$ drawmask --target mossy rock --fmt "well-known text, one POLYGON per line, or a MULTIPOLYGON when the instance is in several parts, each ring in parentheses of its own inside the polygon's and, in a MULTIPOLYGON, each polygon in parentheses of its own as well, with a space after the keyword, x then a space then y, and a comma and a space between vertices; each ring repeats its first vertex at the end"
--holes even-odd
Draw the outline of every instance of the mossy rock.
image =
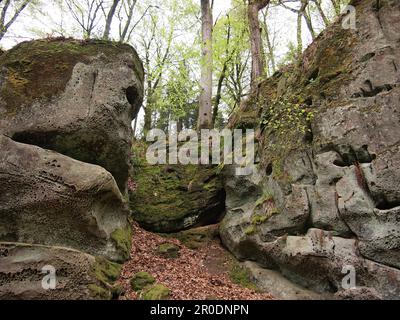
POLYGON ((229 274, 231 281, 243 287, 255 290, 257 289, 256 285, 254 283, 251 278, 251 274, 249 270, 244 266, 238 263, 236 263, 232 268, 229 274))
POLYGON ((20 243, 0 242, 0 270, 1 276, 0 299, 23 300, 109 300, 117 297, 122 293, 121 286, 116 281, 119 277, 121 265, 110 262, 104 258, 98 257, 76 250, 64 247, 20 243), (55 268, 57 277, 56 288, 52 290, 44 290, 40 284, 45 274, 40 273, 41 267, 50 265, 55 268))
POLYGON ((137 272, 130 281, 131 288, 135 291, 140 291, 144 289, 146 287, 155 283, 155 278, 148 273, 146 272, 137 272))
MULTIPOLYGON (((35 100, 49 99, 59 93, 63 92, 71 76, 74 67, 78 62, 89 63, 92 57, 101 54, 111 61, 117 55, 128 51, 132 52, 133 48, 131 46, 114 42, 98 40, 78 40, 62 38, 56 38, 52 39, 47 39, 30 41, 21 43, 4 53, 0 62, 0 69, 5 68, 8 70, 5 82, 1 89, 1 96, 5 104, 6 112, 13 114, 18 110, 21 105, 29 105, 35 100)), ((142 80, 143 78, 143 67, 139 64, 133 67, 142 80)))
POLYGON ((212 166, 182 165, 148 165, 145 160, 145 156, 141 155, 145 150, 144 146, 132 149, 135 156, 134 163, 138 163, 131 179, 137 183, 137 189, 130 193, 130 205, 134 219, 144 228, 158 233, 169 233, 178 232, 193 227, 217 223, 223 214, 225 205, 225 194, 221 178, 217 174, 218 167, 212 166))
POLYGON ((256 226, 255 225, 252 225, 248 226, 246 229, 245 227, 244 233, 248 236, 250 236, 254 234, 257 230, 256 226))
POLYGON ((219 237, 219 225, 209 225, 211 226, 200 227, 182 231, 178 233, 164 234, 160 234, 163 236, 169 238, 173 238, 177 239, 184 245, 190 249, 195 250, 205 246, 211 242, 219 237))
POLYGON ((118 229, 114 231, 111 235, 111 238, 120 252, 122 252, 123 260, 128 260, 130 256, 130 254, 132 243, 132 230, 129 224, 128 225, 125 229, 118 229))
POLYGON ((140 297, 140 300, 167 300, 170 298, 171 290, 169 289, 165 286, 161 284, 156 284, 154 285, 149 287, 145 289, 142 293, 140 297))
POLYGON ((159 245, 156 250, 156 252, 158 255, 168 259, 175 259, 179 257, 180 255, 180 248, 176 245, 169 243, 166 243, 159 245))

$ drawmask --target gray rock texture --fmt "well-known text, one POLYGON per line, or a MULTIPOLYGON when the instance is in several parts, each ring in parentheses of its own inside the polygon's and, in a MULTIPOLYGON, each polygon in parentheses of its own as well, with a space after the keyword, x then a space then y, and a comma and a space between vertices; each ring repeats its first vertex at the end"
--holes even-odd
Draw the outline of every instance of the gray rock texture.
POLYGON ((129 257, 129 253, 125 247, 120 245, 116 238, 119 233, 129 233, 127 220, 128 212, 122 196, 111 174, 99 166, 84 163, 56 153, 34 146, 18 143, 4 136, 0 136, 0 147, 2 151, 0 157, 0 241, 41 244, 74 248, 91 254, 100 255, 116 261, 123 261, 129 257))
POLYGON ((262 83, 259 97, 250 99, 230 121, 231 127, 241 126, 238 119, 255 114, 262 114, 261 125, 258 117, 253 117, 253 126, 260 132, 259 163, 251 177, 235 177, 231 168, 226 169, 227 214, 221 225, 221 236, 224 243, 238 258, 256 261, 265 267, 279 271, 292 281, 319 292, 337 293, 337 297, 400 299, 400 185, 400 115, 399 111, 400 91, 400 34, 393 30, 400 30, 400 3, 396 1, 381 1, 378 8, 374 0, 350 2, 357 8, 357 30, 342 29, 342 17, 319 36, 304 53, 301 65, 288 67, 262 83), (348 291, 342 284, 344 267, 351 265, 356 270, 356 291, 348 291), (255 103, 263 105, 258 112, 253 111, 255 103))
POLYGON ((113 175, 122 192, 125 192, 130 165, 131 123, 139 110, 143 97, 143 67, 134 49, 128 45, 116 44, 100 41, 82 41, 65 39, 39 40, 20 44, 5 53, 0 64, 0 132, 19 142, 30 144, 53 150, 78 160, 102 166, 113 175))
POLYGON ((128 221, 127 182, 131 165, 131 122, 137 114, 143 98, 143 67, 134 49, 128 45, 96 40, 81 41, 70 39, 59 38, 24 42, 4 53, 0 64, 0 299, 109 299, 116 295, 113 285, 119 274, 120 264, 129 258, 131 245, 131 229, 128 221), (47 265, 54 266, 59 281, 55 290, 44 290, 41 286, 41 269, 47 265))

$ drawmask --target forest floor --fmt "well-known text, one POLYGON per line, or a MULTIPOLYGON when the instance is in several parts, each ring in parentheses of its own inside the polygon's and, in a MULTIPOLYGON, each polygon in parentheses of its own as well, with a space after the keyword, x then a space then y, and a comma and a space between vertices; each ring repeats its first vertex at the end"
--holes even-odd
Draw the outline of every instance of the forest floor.
POLYGON ((170 299, 175 300, 270 300, 274 298, 269 294, 259 292, 254 286, 244 287, 232 281, 232 270, 240 264, 223 248, 218 239, 213 240, 196 250, 192 250, 183 245, 179 240, 165 237, 144 230, 134 223, 131 255, 131 259, 124 265, 119 282, 125 288, 125 295, 120 299, 134 300, 138 299, 138 294, 130 288, 130 279, 138 272, 144 271, 149 273, 156 279, 157 283, 161 283, 171 290, 170 299), (155 252, 158 246, 167 243, 180 247, 180 256, 174 259, 170 259, 160 256, 155 252))

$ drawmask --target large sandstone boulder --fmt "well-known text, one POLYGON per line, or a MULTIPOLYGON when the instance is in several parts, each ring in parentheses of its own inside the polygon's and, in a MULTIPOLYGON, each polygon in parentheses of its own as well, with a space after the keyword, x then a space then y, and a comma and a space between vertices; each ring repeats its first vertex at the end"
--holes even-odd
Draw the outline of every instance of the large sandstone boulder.
POLYGON ((143 227, 149 230, 162 233, 178 232, 189 228, 212 224, 218 222, 224 213, 224 206, 225 194, 221 180, 217 177, 215 168, 194 166, 172 165, 162 165, 152 166, 147 165, 136 168, 133 179, 137 184, 137 189, 131 193, 130 201, 130 205, 134 219, 143 227))
POLYGON ((118 294, 118 287, 114 283, 120 272, 120 266, 100 258, 96 258, 90 255, 70 249, 59 247, 10 243, 0 243, 0 299, 21 299, 66 300, 109 299, 118 294), (50 277, 54 277, 55 282, 51 283, 50 277), (54 284, 55 288, 50 286, 54 284))
POLYGON ((25 299, 87 299, 94 298, 109 299, 117 293, 112 283, 118 278, 120 267, 117 263, 127 260, 130 256, 131 230, 128 220, 129 212, 126 189, 130 166, 131 138, 131 122, 137 113, 143 99, 143 68, 135 51, 131 46, 103 41, 80 41, 69 39, 48 39, 22 43, 3 54, 0 66, 0 298, 25 299), (55 268, 58 281, 56 290, 44 290, 41 286, 41 269, 47 265, 55 268))
POLYGON ((262 83, 260 89, 261 108, 254 110, 257 100, 251 99, 231 121, 231 127, 242 126, 241 115, 253 115, 253 123, 247 125, 257 128, 260 135, 259 162, 252 176, 246 178, 234 176, 230 170, 226 170, 227 214, 221 226, 221 234, 224 244, 241 259, 256 260, 267 268, 278 269, 293 281, 320 291, 338 292, 337 297, 356 296, 368 291, 370 297, 399 298, 400 238, 400 195, 398 182, 400 173, 400 117, 399 110, 400 92, 398 67, 400 63, 400 34, 394 30, 400 30, 400 3, 396 1, 379 1, 368 0, 351 2, 356 8, 357 30, 342 28, 342 17, 330 27, 305 51, 301 65, 288 67, 262 83), (342 269, 346 265, 352 265, 356 268, 358 293, 348 294, 341 285, 342 269), (239 190, 231 186, 240 186, 239 190))
POLYGON ((42 149, 36 146, 17 143, 6 137, 0 135, 0 241, 41 244, 74 248, 95 255, 99 255, 115 261, 124 261, 129 257, 130 249, 130 228, 127 221, 128 212, 122 196, 111 174, 99 166, 84 163, 59 154, 55 152, 42 149))
POLYGON ((143 98, 143 67, 134 49, 128 45, 93 40, 85 41, 66 39, 52 39, 23 42, 4 54, 0 62, 0 134, 4 134, 16 141, 34 145, 53 150, 78 160, 102 166, 112 174, 121 190, 125 192, 130 164, 131 122, 136 116, 143 98))

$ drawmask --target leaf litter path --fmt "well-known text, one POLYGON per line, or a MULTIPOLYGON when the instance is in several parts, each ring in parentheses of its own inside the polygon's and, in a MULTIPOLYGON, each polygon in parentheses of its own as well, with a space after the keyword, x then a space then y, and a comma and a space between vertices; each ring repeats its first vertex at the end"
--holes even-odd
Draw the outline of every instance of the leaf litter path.
POLYGON ((244 288, 232 282, 229 277, 229 267, 232 259, 226 251, 219 243, 215 241, 197 250, 192 250, 182 245, 178 239, 164 238, 158 235, 144 230, 134 223, 131 255, 131 259, 123 267, 120 280, 119 281, 126 291, 122 299, 135 300, 139 297, 130 287, 129 281, 137 272, 144 271, 148 272, 155 278, 157 282, 166 285, 171 291, 171 300, 204 300, 208 299, 219 300, 270 300, 274 298, 269 294, 256 292, 255 290, 244 288), (167 259, 157 255, 155 251, 158 246, 164 243, 170 243, 179 246, 180 250, 180 257, 176 259, 167 259))

